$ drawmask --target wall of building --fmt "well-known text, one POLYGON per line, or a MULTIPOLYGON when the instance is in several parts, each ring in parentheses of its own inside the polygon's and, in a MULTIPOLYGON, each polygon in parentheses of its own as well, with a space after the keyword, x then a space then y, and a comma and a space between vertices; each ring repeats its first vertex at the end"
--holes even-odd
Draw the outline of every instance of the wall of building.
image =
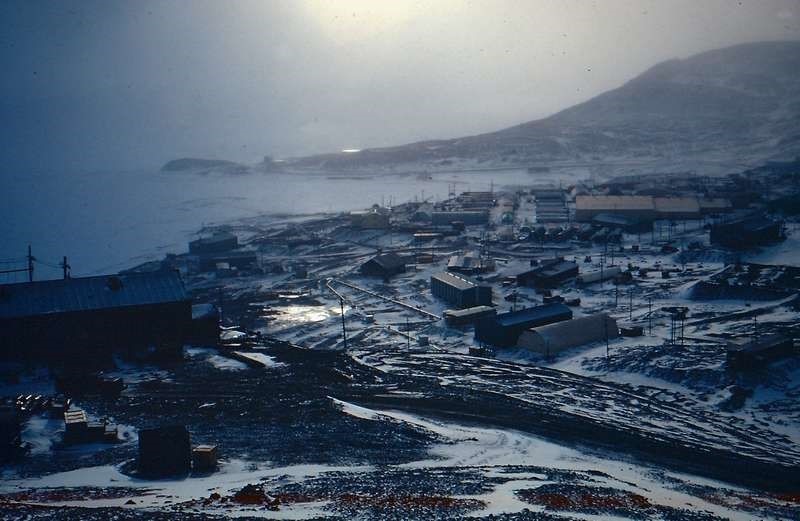
POLYGON ((110 353, 114 350, 142 347, 150 345, 182 345, 191 327, 191 305, 189 301, 67 313, 55 313, 30 317, 7 319, 0 322, 0 359, 16 359, 42 355, 52 358, 68 357, 90 350, 110 353))

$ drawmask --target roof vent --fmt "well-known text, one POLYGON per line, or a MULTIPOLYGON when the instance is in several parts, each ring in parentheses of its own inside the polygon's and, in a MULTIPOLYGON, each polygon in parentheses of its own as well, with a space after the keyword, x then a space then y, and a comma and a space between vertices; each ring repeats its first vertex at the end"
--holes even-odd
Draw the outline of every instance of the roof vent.
POLYGON ((111 290, 116 292, 123 288, 123 282, 118 276, 112 276, 107 279, 107 287, 111 290))

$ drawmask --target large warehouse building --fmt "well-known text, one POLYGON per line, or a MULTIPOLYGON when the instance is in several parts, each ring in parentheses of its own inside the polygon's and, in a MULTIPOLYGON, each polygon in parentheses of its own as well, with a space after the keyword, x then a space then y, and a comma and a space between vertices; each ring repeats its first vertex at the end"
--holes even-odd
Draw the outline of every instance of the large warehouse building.
POLYGON ((704 214, 726 212, 730 207, 730 202, 723 199, 710 199, 694 197, 656 197, 648 195, 620 195, 616 196, 602 195, 580 195, 575 198, 575 220, 583 222, 588 222, 601 215, 611 215, 625 218, 635 221, 672 220, 683 220, 700 219, 704 214))
POLYGON ((587 222, 600 214, 614 214, 637 220, 652 220, 656 218, 656 211, 654 199, 650 196, 594 196, 586 195, 575 197, 575 220, 587 222))
POLYGON ((464 276, 448 272, 431 275, 431 291, 433 295, 445 301, 454 307, 459 308, 468 308, 478 306, 491 306, 492 302, 492 286, 480 284, 464 276))
POLYGON ((165 346, 180 347, 187 335, 192 319, 191 303, 178 271, 167 270, 158 272, 111 275, 0 285, 0 355, 3 359, 16 358, 35 352, 45 351, 49 357, 68 355, 77 351, 96 348, 106 352, 113 348, 128 347, 165 346))

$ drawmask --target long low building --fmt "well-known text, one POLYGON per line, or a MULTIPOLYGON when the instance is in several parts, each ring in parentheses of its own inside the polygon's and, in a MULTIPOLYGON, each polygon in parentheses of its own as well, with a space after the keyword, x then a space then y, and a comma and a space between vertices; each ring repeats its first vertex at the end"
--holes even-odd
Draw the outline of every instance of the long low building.
POLYGON ((578 195, 575 200, 575 220, 587 222, 600 214, 612 214, 638 220, 653 220, 656 216, 656 212, 654 198, 650 196, 634 196, 578 195))
POLYGON ((517 345, 528 350, 547 356, 555 355, 565 350, 596 342, 618 338, 620 334, 616 321, 604 312, 530 329, 525 331, 520 335, 517 345))
POLYGON ((573 314, 570 308, 560 303, 553 303, 483 318, 476 322, 475 333, 475 338, 481 342, 500 347, 510 347, 516 344, 520 336, 525 330, 536 327, 571 319, 573 314))
POLYGON ((721 198, 712 199, 691 196, 687 197, 657 197, 649 195, 581 195, 576 197, 575 204, 575 220, 585 222, 592 221, 595 217, 605 214, 623 217, 637 221, 700 219, 704 214, 725 212, 730 209, 730 202, 721 198))
POLYGON ((151 273, 133 273, 0 285, 0 355, 3 359, 23 357, 32 352, 41 352, 52 357, 69 356, 77 350, 97 348, 109 353, 111 349, 133 346, 180 347, 186 337, 192 321, 191 303, 178 271, 167 270, 151 273))
POLYGON ((458 308, 468 308, 478 306, 490 306, 492 303, 492 286, 480 284, 464 276, 448 272, 441 273, 432 275, 430 281, 432 294, 437 297, 458 308))
POLYGON ((579 275, 576 280, 577 285, 585 285, 612 279, 621 273, 621 268, 618 266, 607 266, 605 269, 579 275))
POLYGON ((457 326, 471 324, 486 317, 493 316, 496 314, 496 309, 489 306, 477 306, 458 310, 445 310, 443 314, 444 319, 447 325, 457 326))

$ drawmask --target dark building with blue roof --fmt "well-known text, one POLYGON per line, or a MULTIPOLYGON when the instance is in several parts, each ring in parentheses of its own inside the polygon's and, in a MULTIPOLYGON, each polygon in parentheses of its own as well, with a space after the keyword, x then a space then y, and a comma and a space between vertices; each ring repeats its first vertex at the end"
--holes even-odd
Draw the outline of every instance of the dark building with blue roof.
POLYGON ((21 357, 33 352, 44 352, 52 356, 67 355, 83 349, 100 349, 107 352, 114 348, 141 347, 180 347, 191 326, 191 303, 179 273, 171 270, 157 272, 111 275, 0 285, 0 356, 4 359, 21 357))
POLYGON ((570 320, 573 312, 566 305, 559 303, 553 303, 482 318, 475 325, 475 338, 481 342, 498 347, 508 347, 516 345, 518 339, 522 332, 528 329, 566 320, 570 320))

